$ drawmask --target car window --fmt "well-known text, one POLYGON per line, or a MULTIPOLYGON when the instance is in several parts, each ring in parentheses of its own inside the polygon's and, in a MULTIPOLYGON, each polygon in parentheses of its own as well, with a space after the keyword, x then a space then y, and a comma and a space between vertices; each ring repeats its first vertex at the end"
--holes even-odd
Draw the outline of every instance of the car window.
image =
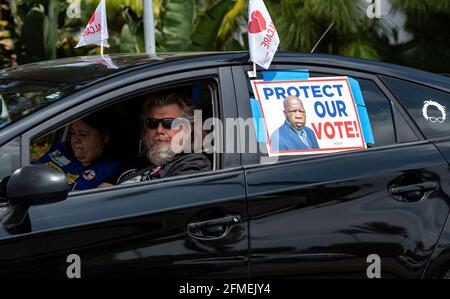
POLYGON ((1 102, 0 128, 4 127, 22 118, 27 115, 44 107, 76 91, 79 86, 62 83, 42 82, 20 81, 6 81, 0 80, 0 96, 1 102))
MULTIPOLYGON (((391 103, 390 101, 383 93, 374 81, 367 79, 352 77, 354 79, 358 81, 364 100, 370 122, 374 143, 368 144, 368 148, 371 148, 385 146, 396 144, 396 135, 394 127, 394 121, 391 103)), ((309 76, 310 78, 321 77, 334 77, 340 75, 315 72, 310 72, 309 76)), ((282 160, 293 158, 298 158, 298 156, 282 156, 277 159, 282 160)), ((260 155, 264 156, 267 154, 263 153, 260 155)))
MULTIPOLYGON (((371 125, 373 136, 375 142, 370 146, 373 147, 391 145, 396 143, 394 126, 392 109, 391 108, 391 104, 388 98, 384 95, 380 89, 372 80, 355 77, 351 77, 358 81, 366 106, 371 125)), ((337 75, 315 72, 311 72, 309 77, 326 77, 335 76, 337 75)))
POLYGON ((70 130, 70 126, 68 125, 61 128, 53 131, 49 133, 44 135, 44 136, 33 139, 30 145, 30 162, 34 164, 46 153, 55 145, 68 139, 68 131, 70 130))
MULTIPOLYGON (((214 139, 209 142, 203 142, 206 136, 213 133, 207 128, 203 129, 203 123, 207 119, 217 116, 216 93, 215 81, 202 81, 158 88, 150 92, 144 92, 137 96, 123 100, 104 108, 77 117, 59 128, 39 135, 32 139, 30 143, 30 161, 34 164, 41 164, 58 170, 64 173, 70 185, 70 191, 78 191, 97 188, 101 182, 109 183, 118 182, 123 169, 132 164, 134 168, 148 167, 152 164, 146 160, 148 155, 145 132, 147 123, 142 114, 142 110, 146 103, 177 95, 184 101, 193 108, 194 115, 199 124, 189 137, 191 143, 190 152, 201 154, 210 165, 209 170, 220 168, 220 161, 212 149, 214 145, 214 139), (87 164, 83 164, 85 158, 98 149, 99 155, 92 161, 87 164), (96 137, 91 139, 90 127, 94 133, 96 137), (108 138, 103 139, 105 131, 108 138), (195 148, 197 144, 204 147, 195 148)), ((165 124, 158 123, 157 131, 165 124)), ((167 116, 162 115, 156 119, 162 119, 167 116)), ((162 134, 161 139, 168 138, 162 134)))
POLYGON ((416 133, 416 130, 412 126, 414 125, 407 121, 407 114, 406 116, 401 112, 399 107, 397 107, 398 103, 394 108, 394 113, 395 125, 397 136, 397 143, 401 144, 402 143, 414 142, 419 140, 423 137, 418 136, 421 134, 416 133))
POLYGON ((371 147, 376 147, 396 144, 392 112, 390 102, 373 81, 364 79, 355 78, 359 83, 367 109, 375 142, 371 147))
MULTIPOLYGON (((389 145, 397 143, 404 143, 417 141, 418 137, 411 126, 400 111, 398 107, 393 106, 389 100, 374 81, 356 77, 352 77, 357 80, 360 86, 368 112, 369 118, 372 125, 372 130, 375 142, 371 147, 376 147, 389 145)), ((311 77, 328 76, 333 76, 329 74, 319 73, 311 73, 311 77)))
POLYGON ((447 111, 450 107, 450 94, 445 92, 402 80, 388 77, 382 77, 395 95, 404 106, 417 124, 426 138, 450 137, 450 120, 447 114, 447 111))
POLYGON ((7 143, 0 147, 0 180, 6 177, 11 175, 16 169, 20 168, 20 139, 18 138, 7 143))

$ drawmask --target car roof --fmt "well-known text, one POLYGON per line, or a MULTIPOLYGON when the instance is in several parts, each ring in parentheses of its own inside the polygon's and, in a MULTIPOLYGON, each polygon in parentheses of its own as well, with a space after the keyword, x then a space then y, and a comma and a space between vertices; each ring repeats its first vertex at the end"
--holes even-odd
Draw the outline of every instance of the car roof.
MULTIPOLYGON (((16 67, 0 70, 0 80, 43 81, 65 83, 79 85, 85 85, 117 75, 144 67, 172 62, 187 64, 198 61, 206 66, 213 66, 243 64, 249 64, 249 52, 187 52, 185 53, 164 53, 155 55, 143 54, 114 54, 102 56, 84 56, 45 61, 21 65, 16 67)), ((320 54, 310 54, 294 52, 277 52, 273 62, 275 64, 293 63, 326 67, 328 66, 391 76, 438 87, 450 91, 450 79, 444 76, 412 68, 370 60, 340 56, 320 54)))

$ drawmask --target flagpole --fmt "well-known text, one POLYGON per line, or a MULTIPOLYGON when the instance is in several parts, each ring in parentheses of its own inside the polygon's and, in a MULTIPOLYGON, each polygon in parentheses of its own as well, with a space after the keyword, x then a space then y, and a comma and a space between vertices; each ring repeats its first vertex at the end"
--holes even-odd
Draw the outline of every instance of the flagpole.
MULTIPOLYGON (((100 32, 101 38, 101 40, 100 47, 101 45, 100 54, 102 57, 104 53, 103 51, 104 45, 103 47, 104 36, 104 32, 105 28, 103 28, 103 21, 106 20, 106 1, 104 2, 103 3, 103 9, 101 9, 101 13, 102 17, 101 16, 102 21, 101 26, 101 34, 100 32), (104 13, 105 15, 103 15, 104 13)), ((100 1, 105 1, 103 0, 102 0, 100 1)), ((106 29, 107 31, 107 28, 106 29)))
POLYGON ((252 71, 248 71, 247 73, 250 79, 251 78, 255 78, 257 77, 256 70, 256 63, 253 63, 253 69, 252 71))
POLYGON ((154 24, 153 7, 153 1, 151 0, 142 0, 143 2, 143 8, 144 30, 144 35, 145 49, 146 53, 151 54, 155 54, 156 52, 155 41, 154 24))

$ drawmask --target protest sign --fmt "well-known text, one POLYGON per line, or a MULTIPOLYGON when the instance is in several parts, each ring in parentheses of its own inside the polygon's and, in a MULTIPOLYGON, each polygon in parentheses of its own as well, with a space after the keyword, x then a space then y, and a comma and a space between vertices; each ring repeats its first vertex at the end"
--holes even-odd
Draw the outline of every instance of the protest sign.
POLYGON ((259 103, 265 126, 266 135, 268 142, 268 152, 270 156, 283 155, 295 155, 325 153, 366 148, 362 126, 348 77, 321 77, 304 80, 271 81, 253 80, 252 85, 255 97, 259 103))

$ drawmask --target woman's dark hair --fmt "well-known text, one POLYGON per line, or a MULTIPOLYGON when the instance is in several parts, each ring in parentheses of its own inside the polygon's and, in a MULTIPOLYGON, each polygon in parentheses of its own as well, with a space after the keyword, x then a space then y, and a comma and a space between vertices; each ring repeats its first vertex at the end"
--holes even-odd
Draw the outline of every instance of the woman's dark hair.
POLYGON ((113 116, 117 113, 112 109, 108 109, 106 110, 102 110, 94 112, 88 115, 81 119, 81 120, 87 124, 91 127, 101 132, 101 133, 108 132, 112 135, 116 130, 115 125, 117 122, 117 117, 113 116))
POLYGON ((115 150, 119 141, 117 137, 119 128, 118 127, 118 115, 116 111, 112 108, 107 108, 92 113, 84 117, 80 120, 84 122, 91 127, 99 131, 99 133, 104 134, 104 133, 109 134, 109 141, 105 144, 104 151, 102 157, 104 159, 111 160, 115 160, 115 150))

